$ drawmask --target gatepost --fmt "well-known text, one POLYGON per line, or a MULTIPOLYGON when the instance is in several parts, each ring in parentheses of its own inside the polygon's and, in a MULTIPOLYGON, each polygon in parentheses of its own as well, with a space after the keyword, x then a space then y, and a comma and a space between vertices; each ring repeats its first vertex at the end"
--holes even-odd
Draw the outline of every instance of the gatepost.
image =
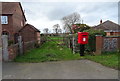
POLYGON ((5 61, 9 61, 9 57, 8 48, 8 36, 6 35, 2 35, 2 47, 3 51, 2 49, 3 53, 2 51, 3 60, 5 61))
POLYGON ((22 40, 22 36, 19 36, 18 39, 19 51, 20 55, 24 54, 23 53, 23 45, 22 40))

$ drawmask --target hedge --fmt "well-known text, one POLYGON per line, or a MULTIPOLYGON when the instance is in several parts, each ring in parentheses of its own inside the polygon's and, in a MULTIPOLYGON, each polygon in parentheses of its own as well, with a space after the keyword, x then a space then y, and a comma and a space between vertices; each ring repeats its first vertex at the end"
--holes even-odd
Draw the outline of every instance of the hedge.
POLYGON ((92 29, 86 30, 83 32, 88 32, 89 34, 89 38, 88 42, 89 42, 86 46, 86 51, 91 52, 95 52, 96 50, 96 35, 101 35, 105 36, 105 32, 102 30, 97 30, 90 28, 92 29))

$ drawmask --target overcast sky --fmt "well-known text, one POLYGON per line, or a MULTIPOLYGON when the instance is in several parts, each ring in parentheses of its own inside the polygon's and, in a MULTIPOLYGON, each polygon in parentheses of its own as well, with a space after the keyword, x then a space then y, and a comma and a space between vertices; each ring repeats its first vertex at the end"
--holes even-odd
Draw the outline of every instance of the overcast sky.
MULTIPOLYGON (((20 0, 12 0, 15 1, 20 1, 24 10, 25 10, 25 15, 27 19, 27 23, 34 25, 36 28, 40 29, 41 33, 44 28, 48 28, 51 29, 51 33, 53 28, 52 28, 54 24, 60 24, 61 28, 62 28, 61 18, 68 15, 73 13, 76 12, 80 14, 81 18, 82 18, 84 23, 91 26, 98 25, 101 19, 103 20, 103 22, 107 20, 110 20, 116 23, 118 23, 118 2, 112 2, 114 1, 110 2, 82 2, 76 1, 78 2, 72 1, 66 1, 66 2, 64 1, 60 2, 56 1, 48 2, 47 1, 45 2, 39 1, 41 2, 36 1, 38 2, 33 1, 29 2, 29 1, 24 2, 20 0)), ((9 0, 5 0, 7 1, 9 0)))

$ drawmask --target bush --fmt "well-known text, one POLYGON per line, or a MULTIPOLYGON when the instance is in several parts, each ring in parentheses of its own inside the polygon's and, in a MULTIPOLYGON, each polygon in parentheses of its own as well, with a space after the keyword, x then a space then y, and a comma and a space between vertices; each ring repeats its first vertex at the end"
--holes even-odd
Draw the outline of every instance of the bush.
POLYGON ((85 30, 91 29, 90 28, 88 25, 84 24, 74 24, 74 27, 72 28, 74 32, 75 33, 79 32, 83 32, 85 30))
POLYGON ((14 44, 13 40, 9 40, 8 42, 8 46, 12 46, 10 45, 14 44))
POLYGON ((86 46, 86 50, 89 52, 95 52, 96 50, 96 36, 94 35, 101 35, 105 36, 105 32, 102 30, 95 30, 91 28, 92 29, 86 30, 83 32, 88 32, 89 34, 89 38, 88 42, 89 42, 86 46))
POLYGON ((40 46, 40 44, 36 43, 35 44, 35 48, 39 48, 40 46))

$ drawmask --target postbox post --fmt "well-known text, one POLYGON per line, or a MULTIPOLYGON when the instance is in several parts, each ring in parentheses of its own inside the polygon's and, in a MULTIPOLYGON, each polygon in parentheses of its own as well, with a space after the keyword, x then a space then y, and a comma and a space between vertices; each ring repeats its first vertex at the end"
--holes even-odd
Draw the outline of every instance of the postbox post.
POLYGON ((85 45, 84 44, 80 44, 80 56, 84 56, 85 45))
POLYGON ((89 43, 88 42, 88 32, 78 32, 78 42, 80 45, 80 56, 84 56, 85 44, 89 43))

